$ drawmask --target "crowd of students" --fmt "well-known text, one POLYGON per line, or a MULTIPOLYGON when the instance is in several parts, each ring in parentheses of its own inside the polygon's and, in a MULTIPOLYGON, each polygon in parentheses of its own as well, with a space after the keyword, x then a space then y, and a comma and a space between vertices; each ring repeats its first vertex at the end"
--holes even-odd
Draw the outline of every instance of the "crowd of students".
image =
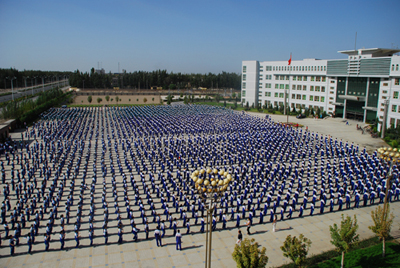
MULTIPOLYGON (((0 159, 3 194, 1 213, 4 234, 0 241, 9 240, 11 256, 19 248, 18 252, 30 252, 54 249, 64 249, 66 241, 75 240, 75 247, 104 244, 128 241, 139 242, 144 239, 156 238, 157 246, 162 246, 162 237, 174 236, 180 250, 182 238, 181 229, 187 234, 205 231, 205 202, 195 188, 190 176, 193 171, 209 167, 223 169, 232 174, 233 180, 214 208, 212 230, 239 227, 243 225, 263 224, 316 214, 336 211, 370 205, 384 200, 389 166, 374 153, 370 154, 356 145, 300 129, 293 129, 274 122, 271 118, 260 118, 223 108, 203 105, 177 105, 172 106, 114 107, 99 107, 62 109, 54 108, 42 115, 42 119, 26 130, 22 141, 19 145, 5 147, 0 159), (127 238, 127 233, 132 233, 132 239, 127 238)), ((393 167, 393 182, 388 190, 390 202, 399 200, 400 188, 397 165, 393 167)))

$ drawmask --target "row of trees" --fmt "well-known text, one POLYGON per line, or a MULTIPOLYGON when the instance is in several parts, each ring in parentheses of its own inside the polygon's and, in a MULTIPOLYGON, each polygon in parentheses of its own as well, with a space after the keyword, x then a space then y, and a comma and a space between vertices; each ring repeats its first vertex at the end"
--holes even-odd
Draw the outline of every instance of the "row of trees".
POLYGON ((19 118, 25 113, 29 111, 33 110, 37 107, 64 94, 59 88, 55 88, 44 92, 40 92, 38 96, 35 100, 31 98, 24 98, 20 101, 10 101, 5 104, 2 108, 1 113, 1 118, 5 119, 14 118, 19 118))
MULTIPOLYGON (((336 224, 330 225, 331 244, 335 245, 335 250, 342 254, 341 263, 341 267, 343 268, 344 266, 345 253, 347 253, 359 243, 359 235, 357 234, 358 226, 356 215, 353 219, 349 216, 344 217, 342 213, 340 227, 336 224)), ((240 244, 236 244, 232 256, 236 262, 238 268, 254 267, 261 268, 265 267, 268 261, 265 247, 259 248, 261 246, 253 239, 244 239, 240 244)), ((282 246, 279 248, 283 251, 283 256, 288 258, 298 267, 303 267, 306 261, 309 249, 312 243, 310 239, 306 238, 302 233, 299 237, 288 235, 282 246)), ((375 210, 370 213, 374 224, 368 228, 373 232, 382 240, 383 244, 382 256, 385 257, 385 240, 389 237, 394 215, 389 213, 389 209, 385 210, 379 206, 375 210)))
POLYGON ((72 73, 70 72, 47 71, 33 70, 29 70, 19 71, 16 69, 11 68, 9 69, 0 69, 0 89, 11 89, 11 78, 14 78, 13 83, 14 88, 21 87, 25 87, 25 79, 26 81, 26 85, 29 86, 42 84, 42 76, 46 84, 52 81, 56 81, 64 79, 72 73))
POLYGON ((69 84, 74 87, 84 88, 100 88, 98 89, 115 87, 131 89, 149 89, 152 87, 161 87, 164 89, 186 89, 202 87, 207 88, 231 88, 239 90, 241 82, 241 74, 223 72, 218 74, 209 73, 207 74, 188 74, 168 72, 165 70, 159 70, 150 72, 142 71, 137 71, 130 73, 125 72, 120 74, 112 74, 111 72, 107 74, 98 74, 93 67, 89 73, 84 73, 77 70, 69 76, 69 84))

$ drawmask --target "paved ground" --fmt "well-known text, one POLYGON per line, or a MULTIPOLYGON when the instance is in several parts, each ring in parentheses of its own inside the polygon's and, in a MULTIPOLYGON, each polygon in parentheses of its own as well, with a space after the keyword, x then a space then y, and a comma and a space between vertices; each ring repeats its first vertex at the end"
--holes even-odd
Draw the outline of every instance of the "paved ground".
MULTIPOLYGON (((58 251, 60 245, 58 241, 51 243, 49 252, 45 252, 43 243, 35 245, 31 255, 27 254, 27 246, 16 247, 16 256, 10 258, 8 243, 4 243, 0 249, 0 267, 7 267, 140 267, 203 267, 205 251, 205 234, 198 233, 199 227, 195 226, 192 229, 193 235, 183 235, 183 251, 175 251, 175 240, 171 235, 171 231, 167 230, 167 238, 163 239, 164 247, 157 247, 155 240, 132 242, 132 234, 124 234, 124 239, 128 241, 121 245, 117 244, 117 235, 110 236, 109 245, 104 246, 102 234, 98 234, 93 243, 99 245, 90 248, 88 238, 81 241, 82 248, 74 249, 75 241, 71 239, 65 243, 68 250, 58 251)), ((295 218, 278 223, 277 232, 273 233, 271 223, 253 226, 251 238, 255 238, 261 245, 267 248, 267 254, 269 258, 268 267, 275 267, 289 262, 288 258, 284 258, 279 248, 288 234, 295 235, 303 234, 312 241, 310 254, 317 254, 333 248, 330 242, 329 225, 340 222, 340 212, 320 214, 311 217, 295 218)), ((365 146, 370 149, 386 145, 379 139, 374 139, 356 130, 356 122, 349 121, 349 125, 344 124, 343 119, 314 120, 308 119, 303 119, 298 121, 307 126, 309 130, 317 132, 365 146)), ((228 230, 213 232, 213 238, 212 267, 236 267, 231 255, 236 241, 237 231, 233 222, 228 222, 228 230)), ((360 226, 359 233, 362 239, 372 236, 372 232, 367 227, 372 223, 370 213, 377 205, 363 208, 346 210, 342 212, 346 215, 356 215, 360 226)), ((397 230, 400 223, 400 217, 396 217, 394 222, 393 235, 398 236, 397 230)), ((400 207, 400 202, 395 202, 391 207, 394 211, 398 211, 400 207)), ((286 117, 273 115, 274 121, 285 121, 286 117)), ((14 133, 15 139, 20 139, 20 133, 14 133)), ((240 228, 245 234, 245 227, 240 228)), ((296 122, 292 117, 289 121, 296 122)), ((143 232, 138 236, 143 238, 143 232)), ((297 211, 293 214, 297 217, 297 211)), ((258 217, 254 221, 258 223, 258 217)), ((240 224, 244 225, 243 219, 240 224)))
MULTIPOLYGON (((388 146, 382 139, 378 138, 372 138, 370 134, 366 132, 364 134, 359 130, 357 130, 357 124, 363 127, 368 125, 358 121, 340 118, 332 118, 320 119, 316 120, 311 118, 297 119, 294 117, 289 117, 289 122, 299 123, 304 126, 303 129, 306 129, 306 126, 311 131, 325 135, 329 135, 340 140, 351 142, 360 146, 360 148, 366 147, 368 152, 373 152, 378 148, 388 146)), ((287 116, 281 115, 268 115, 273 118, 275 122, 280 122, 287 123, 287 116)), ((255 116, 265 117, 265 114, 255 113, 249 113, 255 116)))

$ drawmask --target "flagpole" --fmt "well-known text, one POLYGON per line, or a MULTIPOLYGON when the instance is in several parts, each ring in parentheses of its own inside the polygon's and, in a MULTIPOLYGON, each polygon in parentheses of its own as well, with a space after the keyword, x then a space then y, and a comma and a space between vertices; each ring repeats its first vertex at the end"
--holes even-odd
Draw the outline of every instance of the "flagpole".
POLYGON ((289 84, 288 95, 286 101, 287 105, 286 106, 286 111, 285 111, 287 115, 287 124, 289 123, 288 120, 289 120, 290 106, 289 97, 290 99, 290 82, 291 68, 292 52, 290 55, 290 58, 288 62, 289 68, 289 84))

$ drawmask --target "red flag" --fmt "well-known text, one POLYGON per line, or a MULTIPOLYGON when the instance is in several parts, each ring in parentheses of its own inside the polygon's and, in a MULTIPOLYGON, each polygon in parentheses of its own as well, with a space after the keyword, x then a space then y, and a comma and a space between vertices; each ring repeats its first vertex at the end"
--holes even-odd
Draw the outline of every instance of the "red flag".
POLYGON ((292 54, 291 53, 290 58, 288 61, 288 65, 291 65, 292 58, 292 54))

